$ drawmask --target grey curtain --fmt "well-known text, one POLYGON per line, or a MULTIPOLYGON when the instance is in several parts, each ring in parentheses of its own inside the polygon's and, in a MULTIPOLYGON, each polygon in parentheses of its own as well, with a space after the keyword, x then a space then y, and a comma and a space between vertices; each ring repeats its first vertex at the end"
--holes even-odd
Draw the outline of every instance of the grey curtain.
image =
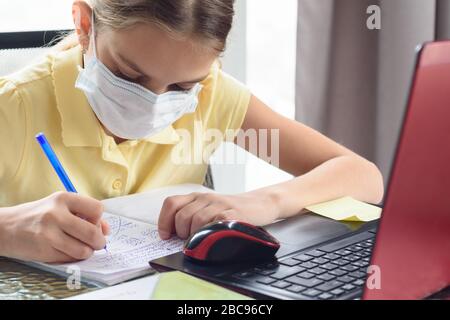
POLYGON ((381 169, 387 182, 406 103, 415 60, 415 50, 418 45, 426 41, 450 38, 450 0, 299 0, 296 106, 296 115, 297 119, 315 128, 376 163, 381 169), (381 9, 381 30, 368 30, 366 23, 368 18, 367 9, 371 5, 378 5, 381 9))

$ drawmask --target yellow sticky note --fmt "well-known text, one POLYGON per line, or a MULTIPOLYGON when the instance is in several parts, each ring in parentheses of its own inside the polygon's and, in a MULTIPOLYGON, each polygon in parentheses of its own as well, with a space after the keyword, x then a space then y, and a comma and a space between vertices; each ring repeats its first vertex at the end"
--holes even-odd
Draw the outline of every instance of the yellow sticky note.
POLYGON ((219 286, 181 272, 174 272, 162 273, 154 289, 152 299, 159 300, 251 300, 251 298, 221 287, 219 286))
POLYGON ((319 215, 336 220, 341 221, 367 222, 372 221, 378 219, 381 215, 382 209, 376 206, 365 203, 354 199, 350 197, 345 197, 339 199, 318 204, 307 207, 308 210, 319 215))

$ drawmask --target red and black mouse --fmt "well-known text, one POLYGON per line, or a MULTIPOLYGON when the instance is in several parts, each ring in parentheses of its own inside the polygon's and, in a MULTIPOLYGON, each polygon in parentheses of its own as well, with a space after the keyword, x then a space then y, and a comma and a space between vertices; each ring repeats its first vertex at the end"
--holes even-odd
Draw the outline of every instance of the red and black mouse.
POLYGON ((275 254, 280 247, 280 243, 264 229, 247 223, 236 221, 217 221, 204 226, 195 233, 187 240, 183 251, 186 256, 197 261, 216 263, 233 263, 247 261, 269 260, 274 258, 275 254))

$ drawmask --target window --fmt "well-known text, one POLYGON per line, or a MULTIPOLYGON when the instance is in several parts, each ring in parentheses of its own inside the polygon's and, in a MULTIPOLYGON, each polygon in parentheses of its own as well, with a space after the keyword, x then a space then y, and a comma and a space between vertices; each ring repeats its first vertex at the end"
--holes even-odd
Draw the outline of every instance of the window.
POLYGON ((73 25, 71 13, 72 0, 13 0, 0 0, 0 32, 34 31, 41 30, 53 30, 72 29, 73 25))
POLYGON ((247 0, 247 83, 256 95, 269 105, 284 115, 294 119, 295 113, 295 80, 296 58, 297 14, 297 0, 284 0, 279 3, 273 0, 247 0))
MULTIPOLYGON (((293 119, 295 115, 295 87, 296 53, 297 21, 297 0, 284 0, 280 2, 272 0, 247 0, 247 84, 255 95, 276 111, 288 117, 293 119)), ((255 157, 249 156, 246 172, 246 190, 250 190, 289 179, 291 176, 269 165, 255 157)))

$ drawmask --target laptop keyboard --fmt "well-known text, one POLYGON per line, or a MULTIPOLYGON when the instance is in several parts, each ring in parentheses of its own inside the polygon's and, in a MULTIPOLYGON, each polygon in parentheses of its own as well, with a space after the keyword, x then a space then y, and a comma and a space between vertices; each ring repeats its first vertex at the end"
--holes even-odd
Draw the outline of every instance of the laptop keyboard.
POLYGON ((291 255, 276 262, 265 263, 251 269, 236 273, 232 277, 266 286, 283 290, 287 292, 297 294, 299 298, 318 299, 336 299, 360 289, 364 286, 375 236, 372 232, 364 232, 311 250, 291 255))

